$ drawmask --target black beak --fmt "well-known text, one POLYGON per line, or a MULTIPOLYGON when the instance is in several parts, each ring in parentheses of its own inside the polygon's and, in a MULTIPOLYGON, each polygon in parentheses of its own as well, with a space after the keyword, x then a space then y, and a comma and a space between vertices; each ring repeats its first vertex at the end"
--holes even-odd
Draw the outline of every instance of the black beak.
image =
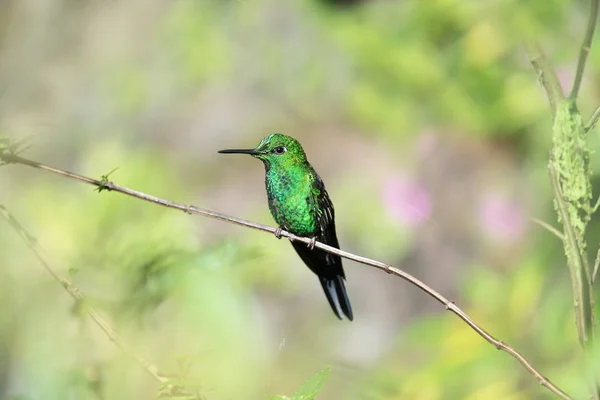
POLYGON ((254 149, 224 149, 226 150, 222 150, 218 151, 218 153, 225 154, 248 154, 254 156, 260 154, 254 149))

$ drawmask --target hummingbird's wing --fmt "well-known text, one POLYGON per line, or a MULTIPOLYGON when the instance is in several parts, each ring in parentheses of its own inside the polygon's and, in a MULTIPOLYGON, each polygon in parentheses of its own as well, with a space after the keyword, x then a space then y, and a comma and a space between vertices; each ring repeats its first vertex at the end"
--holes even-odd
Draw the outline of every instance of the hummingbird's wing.
MULTIPOLYGON (((319 228, 319 232, 316 236, 319 241, 339 249, 339 245, 335 227, 335 218, 334 208, 329 196, 321 181, 322 190, 321 188, 320 193, 317 197, 316 201, 318 205, 316 211, 316 216, 319 228)), ((345 278, 344 271, 342 267, 342 262, 340 257, 329 253, 325 253, 325 263, 328 265, 332 272, 345 278)))
MULTIPOLYGON (((346 291, 344 281, 345 277, 341 257, 326 252, 317 248, 311 250, 302 242, 292 242, 293 246, 303 261, 314 273, 318 275, 327 298, 336 316, 341 319, 340 309, 349 319, 353 319, 352 309, 346 291)), ((314 217, 317 221, 317 231, 314 236, 320 241, 333 247, 339 248, 335 227, 334 208, 322 181, 319 176, 315 173, 316 178, 314 184, 313 196, 312 200, 314 205, 314 217)))

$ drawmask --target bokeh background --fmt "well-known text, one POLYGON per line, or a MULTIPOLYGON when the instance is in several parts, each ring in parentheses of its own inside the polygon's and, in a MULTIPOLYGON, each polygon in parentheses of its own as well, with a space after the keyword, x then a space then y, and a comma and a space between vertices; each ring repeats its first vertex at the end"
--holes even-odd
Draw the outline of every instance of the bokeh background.
MULTIPOLYGON (((118 167, 109 177, 117 183, 164 198, 270 224, 261 163, 249 157, 217 155, 219 148, 252 147, 272 131, 297 137, 325 182, 335 205, 341 248, 402 267, 456 302, 493 334, 519 349, 550 379, 573 395, 585 394, 567 267, 559 239, 530 221, 537 217, 556 225, 546 167, 550 138, 550 115, 545 97, 520 43, 527 37, 540 36, 565 88, 571 84, 587 13, 588 1, 548 0, 397 0, 393 1, 235 0, 0 0, 0 132, 14 140, 26 139, 28 158, 97 178, 118 167)), ((301 262, 289 244, 263 233, 159 207, 21 166, 0 167, 0 200, 37 239, 55 269, 72 280, 134 350, 195 387, 208 399, 265 399, 274 394, 291 394, 305 379, 329 365, 332 373, 318 399, 470 399, 544 399, 553 397, 513 359, 492 347, 428 296, 400 279, 346 260, 347 287, 355 312, 355 322, 338 321, 331 312, 316 278, 301 262)), ((0 399, 154 399, 159 385, 114 345, 47 273, 7 223, 0 224, 0 399)), ((585 117, 600 103, 600 48, 593 46, 579 105, 585 117)), ((589 228, 592 255, 600 238, 597 222, 589 228)), ((591 147, 599 149, 597 132, 590 136, 591 147)))

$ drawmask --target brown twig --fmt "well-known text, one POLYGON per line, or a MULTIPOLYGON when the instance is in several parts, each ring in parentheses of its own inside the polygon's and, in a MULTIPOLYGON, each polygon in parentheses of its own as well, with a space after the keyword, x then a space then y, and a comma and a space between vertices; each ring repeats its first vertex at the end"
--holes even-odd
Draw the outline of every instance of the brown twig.
MULTIPOLYGON (((77 301, 85 305, 84 310, 106 335, 117 347, 134 360, 153 378, 162 385, 161 393, 169 393, 177 391, 188 393, 186 389, 170 384, 168 378, 159 374, 156 366, 129 348, 117 334, 110 324, 100 316, 96 310, 87 304, 84 295, 67 279, 60 277, 51 266, 37 241, 18 221, 4 206, 0 204, 0 213, 13 229, 19 234, 26 244, 33 252, 42 265, 51 276, 56 281, 77 301)), ((193 398, 201 398, 197 396, 193 398)))
MULTIPOLYGON (((557 396, 566 400, 571 399, 568 395, 543 375, 519 352, 510 346, 492 336, 456 305, 445 297, 415 277, 403 271, 388 264, 350 253, 327 245, 317 241, 313 246, 325 251, 384 271, 397 276, 409 282, 445 306, 445 308, 455 314, 484 339, 498 349, 510 354, 516 360, 545 387, 557 396)), ((278 234, 282 237, 286 237, 291 241, 298 241, 308 244, 312 242, 311 238, 297 236, 291 233, 277 228, 189 205, 177 203, 153 196, 118 185, 106 179, 98 180, 55 168, 11 154, 0 155, 6 163, 18 163, 51 172, 96 186, 100 190, 114 191, 143 200, 182 211, 231 223, 274 234, 278 234)))

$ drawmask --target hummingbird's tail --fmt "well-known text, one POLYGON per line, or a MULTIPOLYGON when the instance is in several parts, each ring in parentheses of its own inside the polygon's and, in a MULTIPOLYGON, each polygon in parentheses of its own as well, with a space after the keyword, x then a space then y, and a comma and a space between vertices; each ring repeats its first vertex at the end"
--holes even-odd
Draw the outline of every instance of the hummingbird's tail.
POLYGON ((344 280, 341 275, 338 275, 332 278, 323 276, 319 276, 319 278, 328 301, 332 309, 338 318, 341 319, 340 309, 347 318, 351 321, 353 320, 352 308, 346 292, 344 280))

